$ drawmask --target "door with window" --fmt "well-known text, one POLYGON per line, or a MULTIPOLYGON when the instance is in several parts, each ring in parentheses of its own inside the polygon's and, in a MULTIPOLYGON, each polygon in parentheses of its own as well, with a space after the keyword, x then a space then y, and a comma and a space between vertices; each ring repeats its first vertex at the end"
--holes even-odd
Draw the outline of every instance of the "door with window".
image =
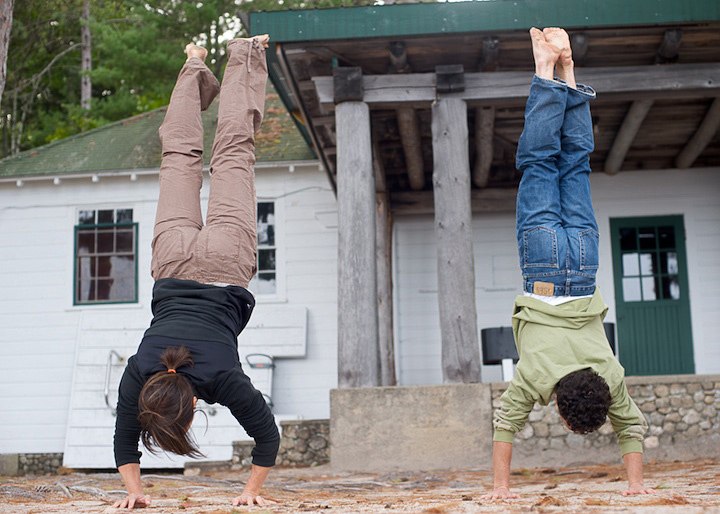
POLYGON ((684 224, 682 216, 653 217, 610 219, 617 318, 618 344, 620 360, 628 375, 649 375, 694 373, 693 347, 691 325, 684 224))

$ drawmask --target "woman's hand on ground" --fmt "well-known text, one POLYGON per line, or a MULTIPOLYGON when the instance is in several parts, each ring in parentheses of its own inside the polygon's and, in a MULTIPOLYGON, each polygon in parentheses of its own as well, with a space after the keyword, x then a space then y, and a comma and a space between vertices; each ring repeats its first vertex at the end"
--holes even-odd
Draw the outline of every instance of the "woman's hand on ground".
POLYGON ((149 507, 151 503, 151 499, 149 495, 143 494, 136 494, 128 494, 128 496, 122 500, 117 501, 113 506, 113 508, 126 508, 128 509, 149 507))
POLYGON ((621 493, 624 496, 636 495, 649 494, 653 494, 657 492, 653 489, 642 485, 629 485, 627 489, 621 493))
POLYGON ((519 495, 511 492, 507 486, 501 486, 495 488, 492 493, 484 494, 486 495, 481 496, 481 499, 490 500, 504 499, 515 498, 519 498, 519 495))
POLYGON ((250 506, 255 505, 266 506, 278 503, 255 494, 248 492, 244 492, 233 500, 232 505, 235 506, 245 505, 250 506))

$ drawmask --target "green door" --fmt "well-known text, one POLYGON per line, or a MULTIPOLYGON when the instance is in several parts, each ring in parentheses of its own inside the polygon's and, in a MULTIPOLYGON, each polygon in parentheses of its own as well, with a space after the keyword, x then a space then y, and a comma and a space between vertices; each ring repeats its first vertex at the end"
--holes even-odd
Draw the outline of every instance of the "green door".
POLYGON ((628 375, 649 375, 694 373, 694 367, 684 226, 682 216, 657 217, 610 219, 616 305, 619 358, 628 375))

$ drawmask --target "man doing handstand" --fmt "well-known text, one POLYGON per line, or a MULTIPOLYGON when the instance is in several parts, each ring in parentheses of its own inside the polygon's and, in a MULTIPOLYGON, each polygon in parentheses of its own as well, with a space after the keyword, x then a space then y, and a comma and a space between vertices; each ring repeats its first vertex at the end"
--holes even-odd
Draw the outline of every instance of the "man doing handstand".
POLYGON ((589 101, 596 95, 590 87, 576 84, 568 34, 560 28, 547 28, 543 31, 533 28, 530 32, 536 68, 525 112, 525 125, 517 148, 517 167, 523 174, 517 197, 517 236, 525 295, 516 298, 512 325, 519 357, 516 374, 501 398, 501 405, 494 414, 494 491, 484 497, 488 499, 518 497, 509 491, 509 476, 514 434, 522 430, 535 403, 547 405, 555 394, 560 415, 569 430, 581 434, 593 432, 609 418, 617 435, 628 476, 628 489, 622 494, 645 494, 653 491, 644 486, 642 475, 642 442, 647 426, 642 414, 629 395, 624 380, 624 370, 614 356, 606 338, 602 322, 608 309, 594 283, 598 262, 599 233, 591 202, 589 155, 594 147, 589 101), (554 68, 560 80, 554 80, 554 68))

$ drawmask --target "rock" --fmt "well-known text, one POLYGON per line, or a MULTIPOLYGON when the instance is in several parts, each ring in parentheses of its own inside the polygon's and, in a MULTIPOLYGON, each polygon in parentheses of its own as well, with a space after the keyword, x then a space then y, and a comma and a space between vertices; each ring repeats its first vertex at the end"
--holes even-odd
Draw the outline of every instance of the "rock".
POLYGON ((583 447, 586 438, 581 435, 573 433, 567 435, 565 439, 567 446, 573 449, 579 449, 583 447))
POLYGON ((565 440, 562 438, 558 437, 554 437, 550 440, 549 447, 552 449, 557 449, 559 450, 566 449, 565 440))
POLYGON ((675 423, 670 422, 666 422, 662 427, 662 431, 667 434, 672 434, 676 431, 676 427, 675 423))
POLYGON ((543 450, 548 448, 549 446, 549 441, 544 438, 540 438, 542 439, 537 439, 534 443, 538 449, 539 449, 543 450))
POLYGON ((648 449, 653 449, 659 447, 659 441, 658 437, 654 436, 653 436, 646 438, 644 442, 644 447, 648 449))
POLYGON ((643 404, 642 404, 641 408, 642 412, 654 412, 656 409, 656 404, 654 401, 650 401, 643 404))
POLYGON ((675 413, 670 413, 666 418, 667 421, 675 423, 679 422, 681 420, 681 416, 678 413, 674 412, 675 413))
POLYGON ((694 394, 702 390, 702 387, 701 383, 689 383, 691 384, 687 384, 687 392, 690 394, 694 394))
POLYGON ((669 407, 670 403, 670 399, 667 397, 664 397, 656 399, 655 403, 658 408, 664 408, 669 407))
POLYGON ((700 427, 696 424, 689 427, 687 431, 686 430, 686 435, 691 437, 696 436, 698 435, 700 431, 700 427))
POLYGON ((682 407, 687 408, 692 408, 694 404, 692 397, 688 396, 684 396, 681 401, 681 403, 682 407))
POLYGON ((694 425, 698 423, 702 420, 701 416, 694 410, 690 410, 683 418, 683 422, 687 424, 688 425, 694 425))
POLYGON ((667 397, 669 393, 669 388, 665 385, 662 384, 655 387, 655 392, 656 396, 661 397, 667 397))
POLYGON ((57 459, 53 459, 50 464, 53 468, 56 468, 60 466, 60 461, 57 459))
POLYGON ((607 422, 601 426, 598 431, 599 434, 604 435, 609 435, 613 433, 614 431, 611 424, 607 422))
POLYGON ((309 447, 316 451, 323 449, 327 447, 327 442, 323 437, 319 436, 314 436, 309 442, 309 447))
POLYGON ((683 432, 687 430, 688 426, 686 423, 682 422, 678 423, 677 423, 676 427, 678 432, 683 432))
POLYGON ((523 429, 523 430, 518 433, 517 436, 522 439, 527 439, 531 438, 534 434, 533 426, 532 425, 528 423, 523 429))
POLYGON ((707 404, 711 404, 715 401, 713 396, 709 395, 706 395, 703 401, 707 404))
POLYGON ((548 436, 550 432, 548 426, 544 423, 534 423, 533 425, 533 429, 536 436, 537 437, 543 438, 548 436))
POLYGON ((686 391, 685 387, 684 387, 680 384, 672 384, 670 387, 670 393, 671 395, 675 395, 684 394, 686 391))
POLYGON ((296 433, 297 438, 302 439, 308 439, 310 434, 309 428, 306 426, 299 426, 296 433))
POLYGON ((658 412, 665 415, 669 414, 673 410, 669 407, 658 408, 658 412))
POLYGON ((649 431, 651 435, 653 435, 657 436, 661 434, 662 434, 663 430, 661 426, 657 425, 653 425, 649 427, 649 431))
POLYGON ((303 439, 298 439, 295 443, 294 449, 299 452, 303 453, 307 451, 308 445, 308 441, 303 439))
POLYGON ((674 397, 670 398, 670 405, 673 407, 677 408, 681 406, 682 400, 680 397, 674 397))
POLYGON ((565 435, 566 433, 564 426, 559 423, 563 423, 562 422, 551 425, 549 428, 550 430, 550 436, 553 437, 560 437, 565 435))
POLYGON ((185 476, 199 476, 201 471, 200 468, 196 467, 189 467, 184 469, 183 474, 185 476))
POLYGON ((662 425, 664 421, 664 417, 661 413, 655 412, 654 412, 649 416, 650 422, 650 424, 656 426, 660 426, 662 425))
POLYGON ((704 401, 705 395, 706 394, 702 391, 698 391, 693 394, 693 398, 694 402, 700 402, 704 401))
POLYGON ((544 415, 542 411, 533 409, 530 413, 528 418, 530 422, 538 422, 542 420, 543 416, 544 415))
POLYGON ((704 430, 707 430, 711 428, 712 427, 712 423, 710 421, 706 420, 703 421, 699 423, 699 427, 704 430))

